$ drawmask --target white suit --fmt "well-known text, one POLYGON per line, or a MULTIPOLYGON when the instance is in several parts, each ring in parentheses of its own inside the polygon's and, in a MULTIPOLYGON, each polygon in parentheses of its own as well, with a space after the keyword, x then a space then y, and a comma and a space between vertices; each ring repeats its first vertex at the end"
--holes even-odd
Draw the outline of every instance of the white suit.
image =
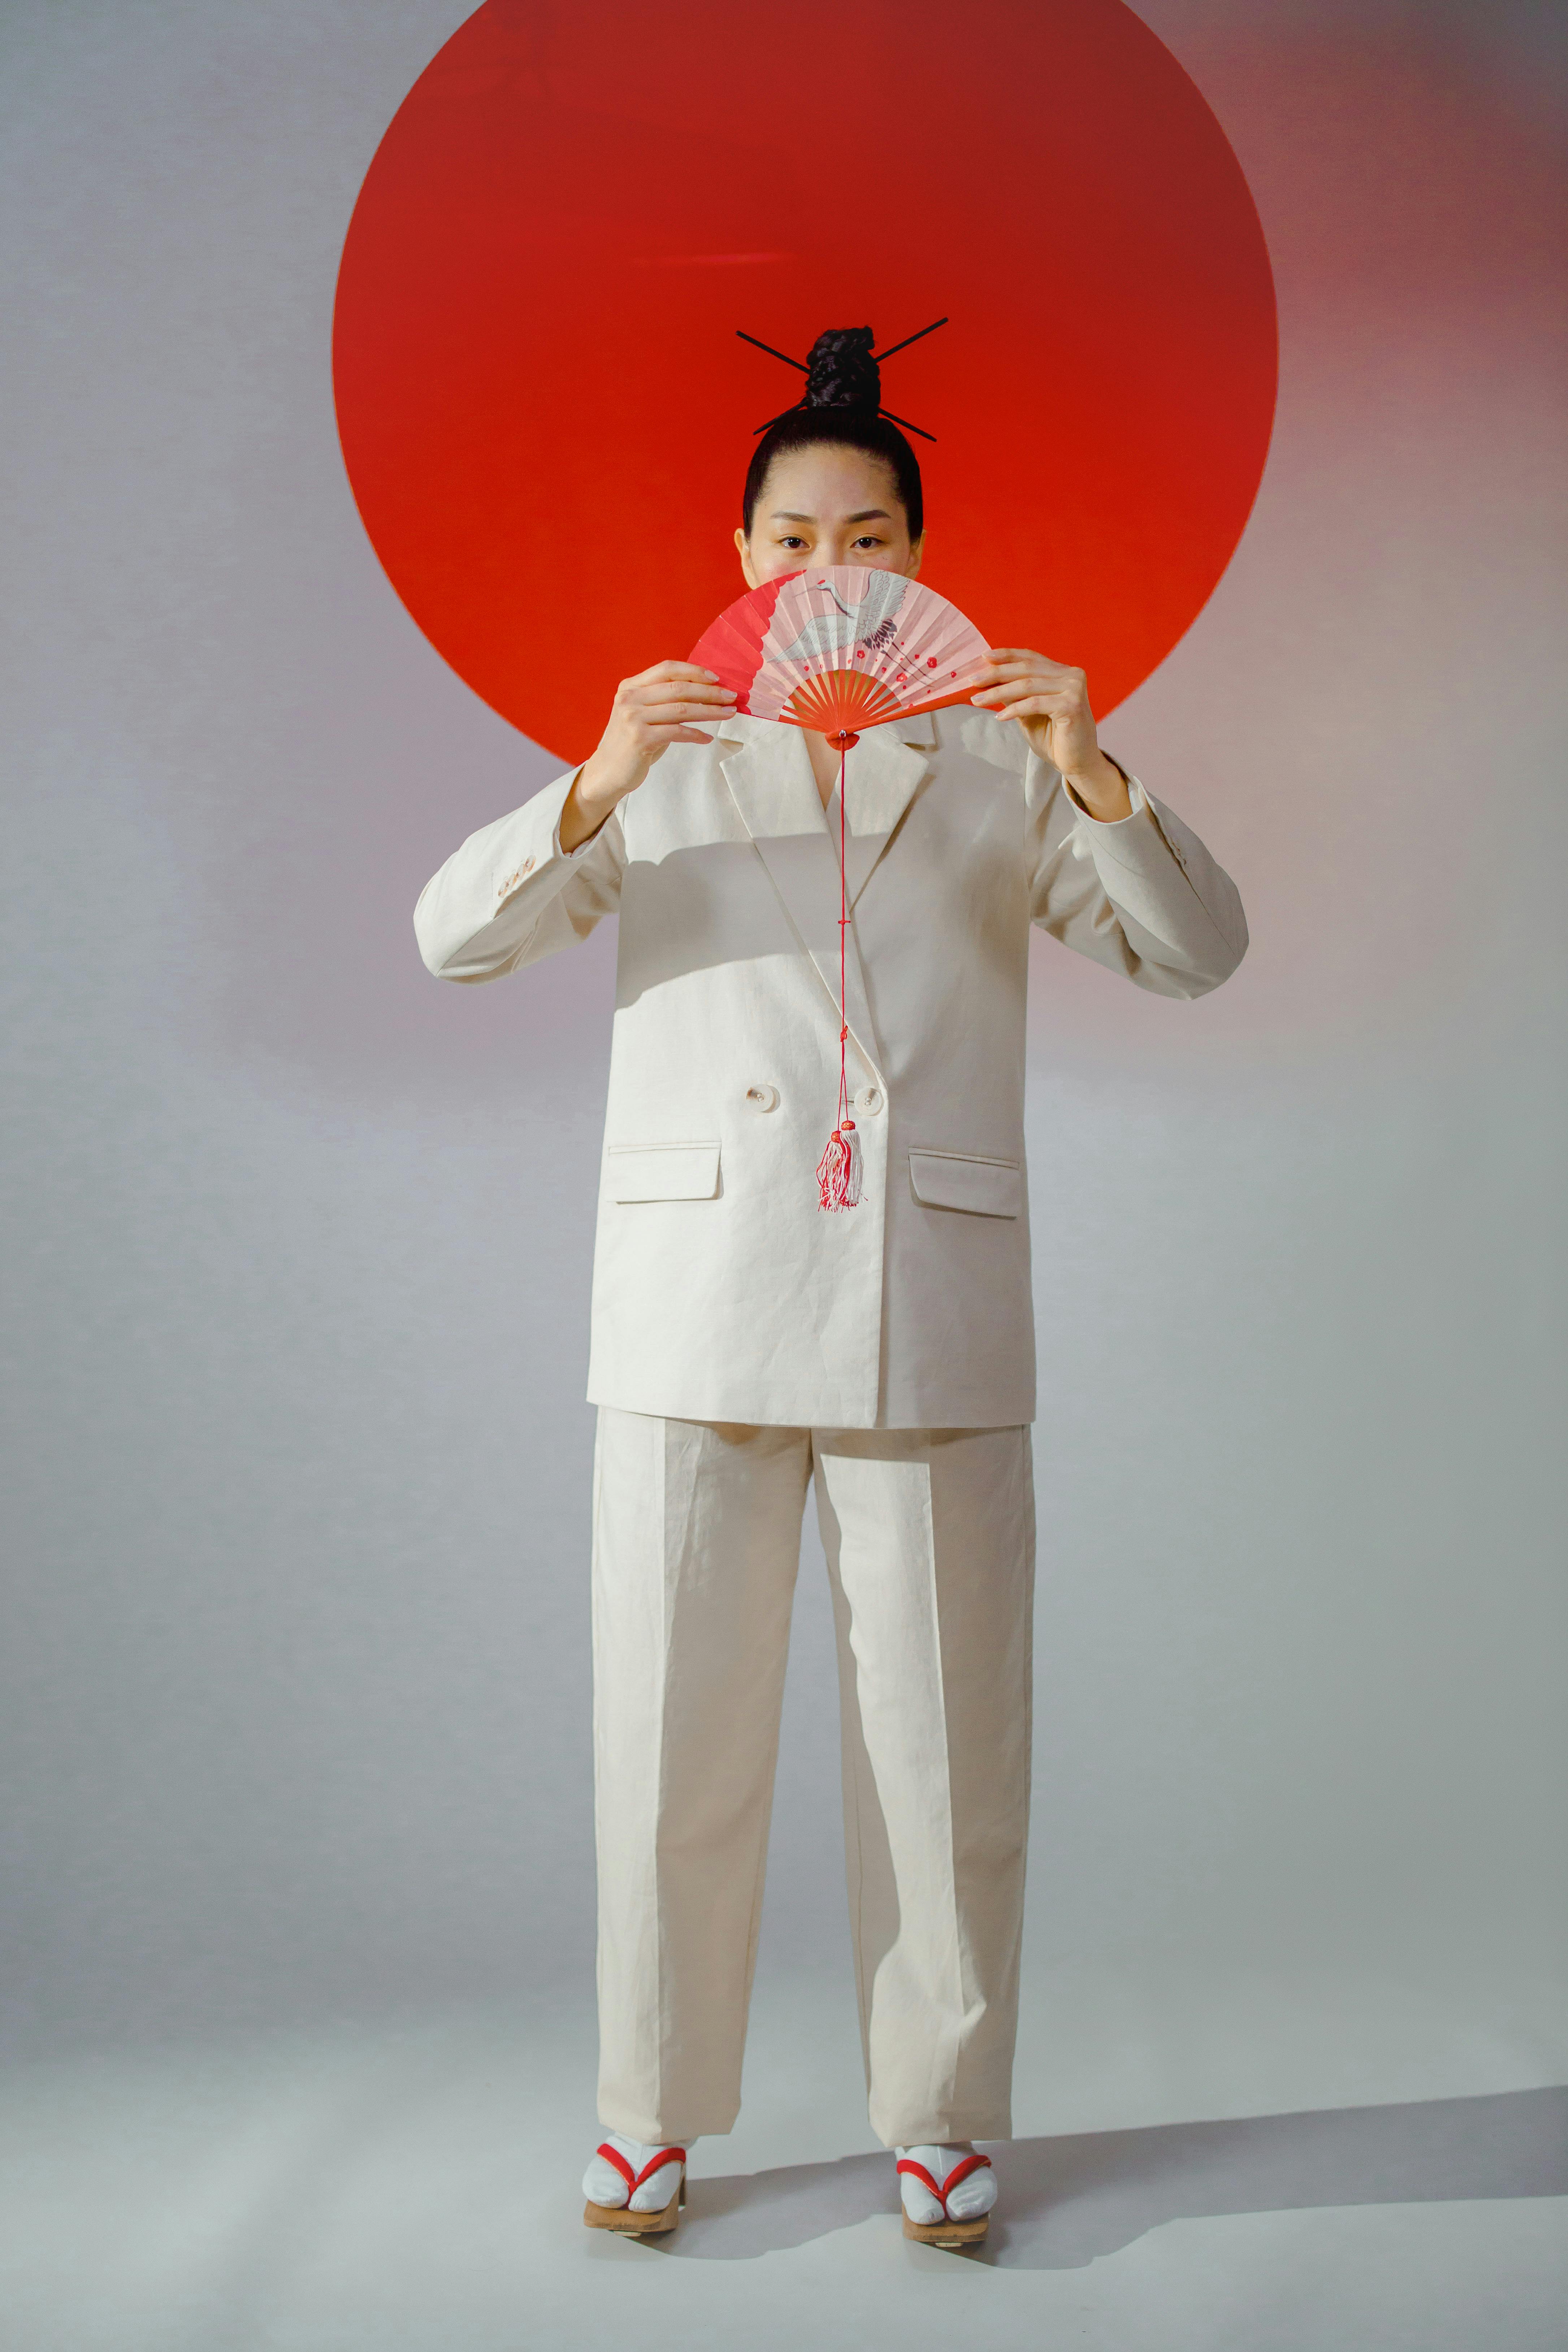
POLYGON ((964 708, 868 730, 848 757, 848 1017, 855 1115, 865 1160, 861 1205, 824 1215, 813 1173, 834 1121, 838 1070, 838 872, 836 847, 797 730, 771 721, 732 719, 711 747, 674 747, 589 843, 565 857, 554 841, 570 777, 469 838, 425 889, 415 921, 430 970, 455 980, 485 981, 555 951, 619 910, 617 991, 595 1271, 589 1399, 625 1410, 711 1421, 853 1427, 996 1426, 1034 1417, 1034 1352, 1023 1120, 1027 940, 1030 920, 1151 990, 1190 998, 1225 980, 1247 945, 1238 894, 1193 834, 1134 786, 1134 814, 1104 825, 1084 814, 1014 725, 964 708))
POLYGON ((724 721, 711 746, 673 748, 589 843, 565 856, 557 836, 569 776, 468 840, 426 888, 415 921, 429 969, 464 982, 510 973, 620 914, 617 995, 595 1257, 589 1396, 601 1406, 593 1512, 602 2122, 647 2143, 729 2129, 737 2107, 801 1514, 813 1478, 837 1620, 851 1925, 874 2128, 896 2146, 1007 2135, 1028 1809, 1034 1350, 1022 1118, 1029 922, 1162 994, 1196 996, 1226 978, 1247 946, 1238 894, 1194 836, 1134 782, 1129 818, 1093 821, 1012 724, 958 708, 867 731, 848 757, 847 976, 851 1087, 864 1163, 860 1205, 825 1214, 814 1175, 837 1102, 838 847, 796 730, 752 718, 724 721))

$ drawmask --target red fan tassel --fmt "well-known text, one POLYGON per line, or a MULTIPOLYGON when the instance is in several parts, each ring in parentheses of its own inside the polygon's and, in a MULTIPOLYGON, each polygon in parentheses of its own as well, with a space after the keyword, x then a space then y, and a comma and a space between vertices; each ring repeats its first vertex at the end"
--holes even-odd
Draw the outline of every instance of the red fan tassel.
POLYGON ((842 728, 831 740, 840 748, 839 775, 841 908, 840 918, 840 1078, 837 1123, 816 1169, 821 1209, 829 1212, 858 1206, 861 1194, 861 1157, 855 1123, 850 1116, 847 1077, 847 931, 849 921, 847 884, 846 762, 847 751, 858 740, 858 736, 842 728))
POLYGON ((858 1138, 853 1120, 845 1119, 837 1127, 829 1139, 816 1171, 821 1207, 825 1210, 847 1209, 858 1204, 860 1198, 861 1163, 858 1138))

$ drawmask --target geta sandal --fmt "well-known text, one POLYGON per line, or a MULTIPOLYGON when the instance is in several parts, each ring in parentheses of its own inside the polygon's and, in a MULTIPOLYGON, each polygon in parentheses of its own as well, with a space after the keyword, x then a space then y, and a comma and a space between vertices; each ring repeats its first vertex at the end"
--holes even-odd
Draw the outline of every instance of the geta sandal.
POLYGON ((595 2152, 626 2179, 629 2203, 623 2207, 609 2207, 585 2201, 584 2225, 624 2234, 642 2236, 671 2233, 678 2226, 679 2210, 687 2202, 686 2148, 670 2147, 659 2150, 637 2174, 620 2152, 605 2142, 595 2152), (678 2189, 665 2208, 652 2210, 632 2210, 629 2199, 649 2178, 674 2160, 682 2166, 678 2189))

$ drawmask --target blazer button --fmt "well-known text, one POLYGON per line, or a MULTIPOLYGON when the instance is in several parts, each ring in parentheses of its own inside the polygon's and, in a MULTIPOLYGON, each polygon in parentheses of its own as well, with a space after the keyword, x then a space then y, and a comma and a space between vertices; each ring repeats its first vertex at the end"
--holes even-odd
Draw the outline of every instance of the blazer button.
POLYGON ((768 1114, 776 1108, 780 1098, 778 1091, 773 1086, 764 1084, 749 1087, 743 1097, 747 1108, 758 1114, 768 1114))
POLYGON ((884 1097, 881 1090, 874 1086, 867 1086, 855 1096, 855 1108, 871 1117, 879 1114, 884 1107, 884 1097))

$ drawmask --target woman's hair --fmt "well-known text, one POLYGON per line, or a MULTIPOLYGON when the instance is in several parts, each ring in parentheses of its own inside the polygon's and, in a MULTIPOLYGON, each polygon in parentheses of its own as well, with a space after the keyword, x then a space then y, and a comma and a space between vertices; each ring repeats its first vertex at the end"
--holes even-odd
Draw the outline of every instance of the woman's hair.
POLYGON ((774 458, 784 453, 824 444, 850 447, 884 461, 890 467, 912 541, 923 531, 923 493, 919 464, 912 447, 898 426, 880 415, 880 373, 872 354, 874 337, 870 328, 828 330, 818 337, 808 356, 806 385, 801 403, 771 422, 756 446, 745 479, 742 508, 743 531, 750 537, 758 503, 774 458))

